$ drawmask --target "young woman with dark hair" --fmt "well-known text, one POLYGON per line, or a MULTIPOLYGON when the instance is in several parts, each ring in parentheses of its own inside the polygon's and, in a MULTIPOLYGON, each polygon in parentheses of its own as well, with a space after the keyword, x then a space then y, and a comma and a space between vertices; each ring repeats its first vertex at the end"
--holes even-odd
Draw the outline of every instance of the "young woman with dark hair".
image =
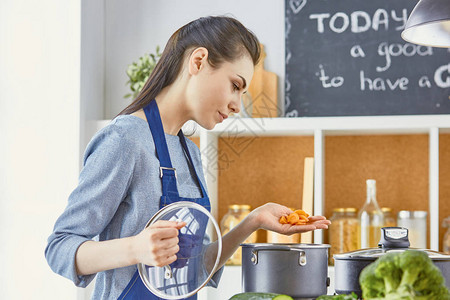
MULTIPOLYGON (((151 266, 163 266, 176 262, 179 249, 179 231, 186 223, 166 221, 159 221, 143 230, 148 220, 163 206, 182 200, 195 202, 209 209, 199 149, 194 143, 184 137, 181 128, 190 119, 207 129, 211 129, 231 114, 239 112, 240 99, 249 86, 260 55, 259 43, 256 37, 238 21, 231 17, 202 17, 182 27, 171 36, 157 65, 137 98, 103 129, 96 134, 87 147, 78 185, 69 197, 67 207, 56 222, 53 232, 49 238, 45 254, 51 268, 57 273, 70 279, 78 286, 86 287, 98 272, 93 299, 158 299, 143 284, 137 273, 136 264, 141 263, 151 266)), ((279 218, 292 212, 288 207, 272 203, 268 203, 254 210, 233 230, 223 237, 223 247, 220 263, 221 267, 246 238, 256 230, 263 229, 289 234, 327 228, 329 221, 321 216, 312 216, 308 225, 279 224, 279 218)), ((213 277, 209 284, 215 287, 220 277, 220 270, 213 277)))

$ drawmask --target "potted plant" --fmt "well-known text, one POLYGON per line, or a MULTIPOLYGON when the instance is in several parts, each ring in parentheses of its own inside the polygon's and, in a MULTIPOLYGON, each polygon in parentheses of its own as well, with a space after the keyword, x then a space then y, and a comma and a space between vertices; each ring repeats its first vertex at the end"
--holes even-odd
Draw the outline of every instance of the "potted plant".
POLYGON ((159 46, 156 46, 156 53, 145 54, 139 58, 139 60, 129 65, 126 72, 129 79, 126 84, 130 86, 131 93, 126 94, 123 98, 130 98, 135 99, 143 87, 157 63, 161 55, 159 46))

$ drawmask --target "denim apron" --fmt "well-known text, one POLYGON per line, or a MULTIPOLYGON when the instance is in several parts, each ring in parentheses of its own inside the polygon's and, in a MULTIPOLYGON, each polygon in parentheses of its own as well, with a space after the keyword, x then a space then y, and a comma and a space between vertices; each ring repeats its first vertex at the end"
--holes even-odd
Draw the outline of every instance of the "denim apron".
MULTIPOLYGON (((157 156, 160 162, 160 176, 162 180, 162 194, 159 205, 159 210, 165 206, 178 201, 190 201, 201 205, 210 211, 210 204, 209 199, 195 168, 187 146, 185 138, 181 130, 179 131, 178 136, 184 150, 195 173, 197 181, 201 189, 202 198, 184 198, 179 196, 176 183, 176 171, 172 166, 163 128, 159 112, 156 101, 152 100, 144 109, 145 114, 153 137, 157 156)), ((187 280, 183 284, 189 286, 190 292, 199 286, 198 277, 200 271, 195 268, 201 258, 201 254, 206 227, 208 221, 207 217, 194 214, 194 217, 202 229, 194 235, 183 234, 181 229, 178 237, 179 241, 180 250, 177 254, 177 260, 170 265, 172 269, 183 268, 189 257, 189 264, 192 265, 188 270, 187 275, 187 280), (193 259, 190 257, 199 257, 193 259)), ((142 281, 137 270, 132 278, 118 299, 122 300, 151 299, 161 299, 149 291, 142 281)), ((190 300, 197 300, 197 294, 188 298, 190 300)))

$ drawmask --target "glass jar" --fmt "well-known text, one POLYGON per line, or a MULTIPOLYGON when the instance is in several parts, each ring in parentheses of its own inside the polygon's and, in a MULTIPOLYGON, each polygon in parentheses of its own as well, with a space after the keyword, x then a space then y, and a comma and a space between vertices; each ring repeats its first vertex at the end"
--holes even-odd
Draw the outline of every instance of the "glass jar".
POLYGON ((443 243, 443 252, 450 254, 450 217, 446 217, 448 218, 444 219, 442 226, 447 229, 446 233, 444 234, 443 243))
POLYGON ((396 220, 393 216, 392 213, 392 209, 388 207, 382 207, 381 209, 383 213, 384 217, 384 227, 396 227, 396 220))
POLYGON ((360 241, 359 222, 356 213, 356 208, 334 208, 333 211, 333 215, 330 217, 331 225, 329 225, 329 242, 331 246, 330 251, 329 260, 329 264, 332 265, 334 264, 333 254, 343 253, 356 250, 360 248, 360 241))
POLYGON ((409 211, 403 210, 398 212, 397 223, 399 227, 403 227, 408 229, 408 235, 410 243, 410 247, 415 248, 419 248, 423 249, 427 248, 427 211, 409 211))
MULTIPOLYGON (((243 220, 251 211, 251 205, 239 205, 235 204, 233 205, 229 205, 227 212, 222 219, 220 224, 222 236, 229 232, 243 220)), ((239 247, 233 255, 229 259, 226 263, 228 265, 241 265, 241 261, 242 253, 241 247, 239 247)), ((256 232, 253 232, 243 243, 256 243, 256 232)))
POLYGON ((358 217, 360 224, 361 244, 361 248, 377 248, 381 237, 381 229, 384 224, 384 217, 382 212, 378 205, 376 197, 376 180, 370 179, 366 180, 367 190, 367 197, 365 203, 359 212, 358 217))

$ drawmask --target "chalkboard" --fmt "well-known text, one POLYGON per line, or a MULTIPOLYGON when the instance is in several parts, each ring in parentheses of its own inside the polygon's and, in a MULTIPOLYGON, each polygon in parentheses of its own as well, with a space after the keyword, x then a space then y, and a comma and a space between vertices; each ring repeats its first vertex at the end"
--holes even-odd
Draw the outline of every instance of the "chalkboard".
POLYGON ((285 117, 320 116, 414 115, 423 114, 450 114, 450 54, 449 49, 427 47, 408 43, 400 37, 407 19, 418 0, 286 0, 285 5, 286 34, 285 117))

